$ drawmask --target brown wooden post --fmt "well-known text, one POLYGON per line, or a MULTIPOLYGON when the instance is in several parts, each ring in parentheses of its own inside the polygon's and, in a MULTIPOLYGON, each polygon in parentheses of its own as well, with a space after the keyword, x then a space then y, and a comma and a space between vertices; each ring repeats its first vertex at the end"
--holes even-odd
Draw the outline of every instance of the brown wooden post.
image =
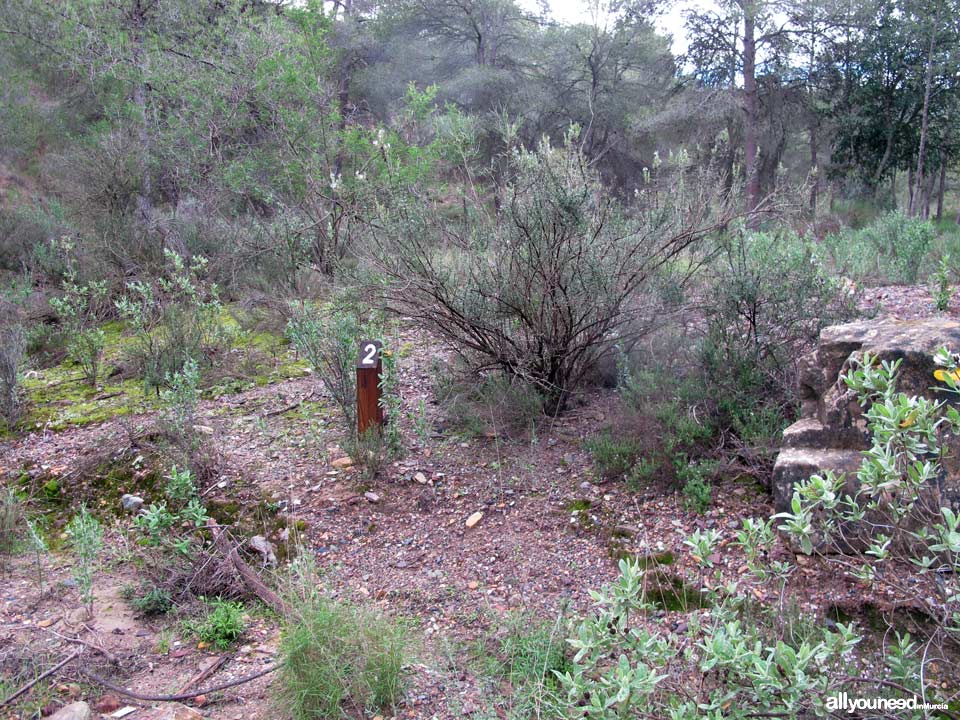
POLYGON ((360 353, 357 364, 356 373, 357 397, 357 416, 358 432, 361 436, 372 427, 380 427, 383 423, 383 409, 380 402, 381 392, 379 382, 382 369, 382 363, 380 355, 382 344, 378 341, 363 341, 360 346, 360 353))

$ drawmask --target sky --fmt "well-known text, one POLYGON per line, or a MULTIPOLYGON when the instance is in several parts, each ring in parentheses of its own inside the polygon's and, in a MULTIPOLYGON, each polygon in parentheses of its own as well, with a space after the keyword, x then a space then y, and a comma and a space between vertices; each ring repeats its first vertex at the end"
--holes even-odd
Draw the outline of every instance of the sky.
MULTIPOLYGON (((672 36, 673 40, 672 48, 675 54, 683 54, 687 48, 687 44, 684 32, 684 12, 688 9, 708 9, 715 4, 709 0, 681 0, 674 3, 655 23, 661 31, 672 36)), ((588 0, 548 0, 552 16, 558 21, 570 24, 591 22, 591 8, 593 4, 588 0)), ((536 3, 529 0, 520 4, 535 7, 536 3)))

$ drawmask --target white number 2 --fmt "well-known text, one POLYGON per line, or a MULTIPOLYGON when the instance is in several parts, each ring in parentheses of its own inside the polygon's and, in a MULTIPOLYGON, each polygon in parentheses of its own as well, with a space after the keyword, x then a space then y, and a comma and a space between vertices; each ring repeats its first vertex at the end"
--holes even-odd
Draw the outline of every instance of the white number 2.
POLYGON ((369 342, 364 348, 365 354, 361 362, 365 365, 373 365, 377 352, 377 348, 375 344, 369 342))

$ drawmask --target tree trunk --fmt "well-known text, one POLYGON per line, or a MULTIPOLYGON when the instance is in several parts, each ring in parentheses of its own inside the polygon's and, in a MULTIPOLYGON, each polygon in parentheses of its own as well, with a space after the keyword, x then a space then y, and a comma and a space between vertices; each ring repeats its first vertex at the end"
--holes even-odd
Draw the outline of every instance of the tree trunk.
MULTIPOLYGON (((935 16, 933 20, 926 64, 920 138, 919 143, 916 177, 918 184, 917 191, 913 196, 917 203, 921 202, 920 191, 924 176, 924 158, 929 120, 929 108, 933 75, 933 56, 935 48, 936 33, 939 17, 935 16)), ((918 215, 921 209, 919 205, 915 206, 912 201, 909 214, 913 216, 918 215)))
POLYGON ((936 177, 933 173, 928 172, 924 192, 923 219, 929 219, 931 202, 933 197, 936 177))
POLYGON ((908 201, 907 208, 908 214, 911 214, 914 206, 915 184, 914 182, 915 178, 915 171, 912 166, 908 171, 908 201))
MULTIPOLYGON (((746 210, 749 214, 760 205, 760 189, 757 162, 759 101, 755 72, 756 68, 755 6, 754 0, 740 0, 744 15, 743 58, 743 104, 745 121, 744 134, 744 163, 746 190, 746 210)), ((756 220, 750 219, 749 226, 756 226, 756 220)))
POLYGON ((937 195, 936 221, 941 221, 943 217, 944 199, 946 180, 946 164, 945 159, 941 152, 941 159, 938 190, 937 195))
POLYGON ((815 216, 816 214, 820 182, 818 162, 818 124, 815 118, 811 121, 810 128, 810 175, 812 178, 812 184, 809 201, 810 209, 815 216))

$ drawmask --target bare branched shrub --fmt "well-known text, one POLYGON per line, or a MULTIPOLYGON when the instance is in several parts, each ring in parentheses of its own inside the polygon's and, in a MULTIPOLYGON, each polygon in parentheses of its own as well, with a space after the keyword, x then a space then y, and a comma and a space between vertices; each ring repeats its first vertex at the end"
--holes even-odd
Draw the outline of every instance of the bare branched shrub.
POLYGON ((385 293, 388 307, 429 327, 475 367, 500 370, 536 385, 552 410, 562 408, 598 361, 612 352, 617 342, 630 344, 648 325, 639 318, 649 306, 638 300, 651 279, 708 234, 726 226, 734 212, 721 195, 722 184, 712 172, 687 170, 683 156, 669 193, 637 192, 636 209, 629 213, 605 191, 571 136, 563 147, 552 148, 545 140, 535 151, 516 150, 510 157, 512 180, 499 216, 479 210, 469 221, 451 224, 435 203, 405 199, 385 213, 387 219, 372 232, 373 264, 388 281, 385 293))

